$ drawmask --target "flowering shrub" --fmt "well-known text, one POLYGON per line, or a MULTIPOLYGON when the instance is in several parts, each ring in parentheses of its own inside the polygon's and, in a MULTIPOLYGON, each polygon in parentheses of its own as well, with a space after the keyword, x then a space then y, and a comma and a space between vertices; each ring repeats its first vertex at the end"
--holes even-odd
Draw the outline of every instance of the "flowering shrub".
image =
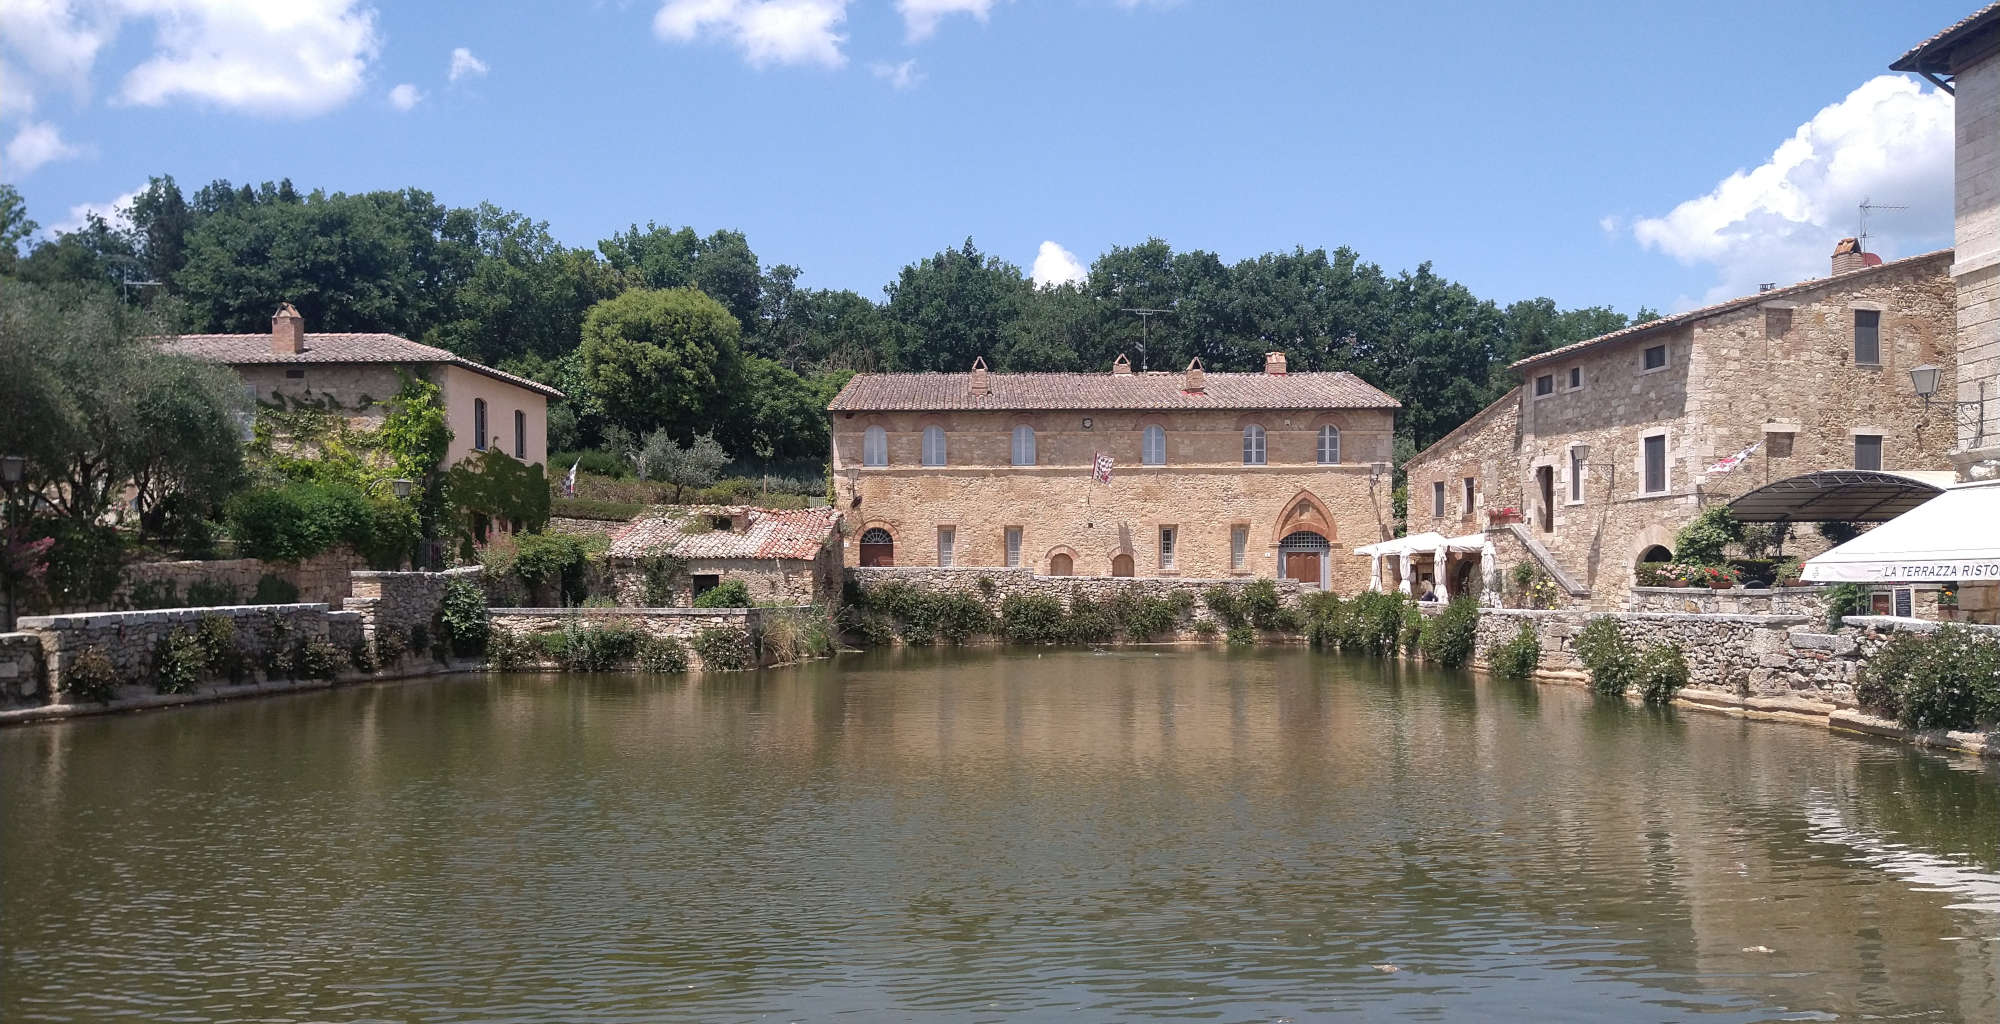
POLYGON ((1678 583, 1694 586, 1711 586, 1719 582, 1727 586, 1740 586, 1742 576, 1738 570, 1725 566, 1707 566, 1682 563, 1665 563, 1649 562, 1640 564, 1637 569, 1637 581, 1640 586, 1672 586, 1678 583))

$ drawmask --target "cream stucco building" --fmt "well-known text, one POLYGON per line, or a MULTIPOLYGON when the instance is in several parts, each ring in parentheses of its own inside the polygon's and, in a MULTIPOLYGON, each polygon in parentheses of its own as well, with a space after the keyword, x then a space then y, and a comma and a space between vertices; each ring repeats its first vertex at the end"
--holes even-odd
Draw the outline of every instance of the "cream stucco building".
POLYGON ((1394 399, 1349 373, 1287 373, 1283 354, 1273 352, 1263 373, 1205 373, 1197 362, 1184 373, 1134 372, 1123 356, 1107 374, 989 373, 981 362, 968 373, 863 374, 854 378, 831 403, 835 503, 844 516, 847 565, 1022 566, 1047 575, 1182 577, 1281 576, 1347 593, 1366 587, 1368 567, 1347 552, 1388 535, 1394 399))

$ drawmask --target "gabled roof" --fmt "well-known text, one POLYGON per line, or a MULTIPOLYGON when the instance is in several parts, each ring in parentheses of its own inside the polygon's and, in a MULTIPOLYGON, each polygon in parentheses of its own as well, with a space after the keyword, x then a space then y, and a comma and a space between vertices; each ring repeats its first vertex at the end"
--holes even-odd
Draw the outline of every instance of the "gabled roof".
POLYGON ((789 510, 773 510, 741 506, 683 506, 635 520, 614 535, 607 554, 612 557, 636 558, 654 555, 671 555, 686 559, 815 559, 834 530, 839 515, 830 507, 789 510), (741 532, 716 529, 687 533, 684 523, 705 516, 747 516, 748 526, 741 532))
POLYGON ((2000 25, 2000 2, 1995 2, 1977 11, 1914 47, 1890 66, 1890 70, 1921 73, 1946 74, 1951 73, 1950 58, 1957 45, 1971 35, 1989 26, 2000 25))
POLYGON ((463 358, 449 351, 385 333, 306 333, 304 351, 296 353, 273 352, 270 333, 250 334, 199 334, 172 336, 161 340, 164 350, 229 365, 306 364, 450 364, 557 399, 564 397, 558 389, 463 358))
POLYGON ((1581 351, 1616 342, 1635 339, 1711 317, 1835 284, 1849 284, 1868 276, 1932 260, 1949 259, 1953 250, 1943 249, 1856 270, 1825 278, 1816 278, 1785 287, 1738 298, 1641 323, 1519 360, 1510 365, 1510 369, 1520 370, 1573 355, 1581 351))
POLYGON ((1348 371, 1277 374, 1206 372, 1202 392, 1185 391, 1186 373, 1157 371, 1128 373, 988 373, 986 394, 973 394, 971 373, 907 373, 863 374, 853 377, 829 405, 829 411, 1088 410, 1300 409, 1399 408, 1400 402, 1348 371))

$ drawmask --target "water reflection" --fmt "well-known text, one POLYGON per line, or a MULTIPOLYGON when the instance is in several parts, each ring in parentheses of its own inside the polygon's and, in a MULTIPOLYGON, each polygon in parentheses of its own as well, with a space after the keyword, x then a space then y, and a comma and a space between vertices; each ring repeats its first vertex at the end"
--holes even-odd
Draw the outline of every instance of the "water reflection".
POLYGON ((906 652, 736 678, 508 677, 367 688, 0 733, 1 1019, 588 1020, 933 1017, 956 1020, 1183 1016, 1222 1020, 1361 1016, 1682 1019, 2000 1019, 2000 789, 1991 766, 1808 730, 1630 708, 1580 693, 1282 650, 1277 652, 906 652))

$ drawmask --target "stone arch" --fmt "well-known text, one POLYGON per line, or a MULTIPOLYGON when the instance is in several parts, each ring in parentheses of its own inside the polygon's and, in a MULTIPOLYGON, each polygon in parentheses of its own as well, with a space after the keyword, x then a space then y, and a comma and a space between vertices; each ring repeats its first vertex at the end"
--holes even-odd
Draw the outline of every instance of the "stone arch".
POLYGON ((1282 538, 1294 532, 1306 530, 1318 533, 1331 544, 1338 544, 1339 536, 1332 517, 1324 502, 1308 489, 1301 489, 1281 506, 1270 535, 1275 538, 1282 538))
POLYGON ((1136 562, 1130 550, 1120 550, 1111 557, 1109 567, 1109 575, 1118 578, 1130 578, 1136 576, 1136 562))
POLYGON ((1672 561, 1673 554, 1670 549, 1662 545, 1655 544, 1647 547, 1640 551, 1637 559, 1638 563, 1663 563, 1672 561))
POLYGON ((1077 559, 1077 553, 1073 548, 1063 545, 1057 545, 1048 549, 1041 558, 1041 564, 1048 569, 1047 576, 1071 576, 1075 574, 1075 566, 1077 559), (1057 572, 1059 558, 1065 571, 1057 572))
POLYGON ((1639 531, 1632 541, 1628 550, 1626 561, 1627 565, 1635 566, 1643 561, 1647 561, 1646 555, 1655 548, 1664 549, 1670 561, 1673 555, 1676 541, 1673 531, 1660 524, 1652 524, 1639 531))
POLYGON ((864 566, 895 566, 895 551, 900 539, 894 527, 884 521, 867 522, 857 534, 857 565, 864 566))

